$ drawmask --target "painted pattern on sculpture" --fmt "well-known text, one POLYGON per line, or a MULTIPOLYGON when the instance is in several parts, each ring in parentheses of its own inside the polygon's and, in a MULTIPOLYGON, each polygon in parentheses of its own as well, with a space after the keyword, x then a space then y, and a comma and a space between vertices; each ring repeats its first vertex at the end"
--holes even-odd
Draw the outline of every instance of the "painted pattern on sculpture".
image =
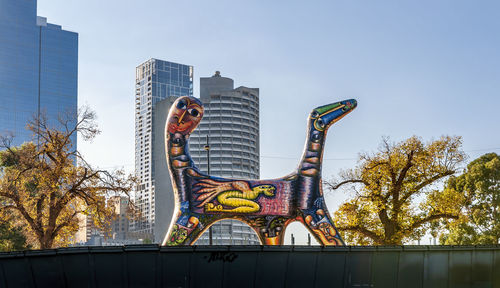
POLYGON ((304 153, 297 169, 294 173, 279 179, 265 180, 251 180, 225 179, 203 174, 194 164, 189 154, 188 143, 189 136, 203 118, 203 106, 198 99, 186 96, 178 98, 173 104, 167 119, 165 144, 167 159, 175 195, 176 206, 171 224, 164 241, 162 245, 192 245, 209 226, 222 219, 235 219, 245 222, 253 228, 263 245, 283 245, 285 228, 293 221, 301 221, 315 238, 323 245, 345 245, 337 230, 327 209, 323 196, 321 176, 323 149, 328 128, 353 110, 357 104, 356 100, 352 99, 318 107, 312 111, 308 119, 309 123, 304 153))

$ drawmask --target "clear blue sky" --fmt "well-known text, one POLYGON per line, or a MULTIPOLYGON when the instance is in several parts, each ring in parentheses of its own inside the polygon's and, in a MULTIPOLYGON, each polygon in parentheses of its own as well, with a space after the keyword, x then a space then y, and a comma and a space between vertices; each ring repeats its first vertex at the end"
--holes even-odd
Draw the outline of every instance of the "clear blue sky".
MULTIPOLYGON (((383 135, 398 141, 416 134, 429 141, 446 134, 463 136, 464 148, 472 159, 488 152, 500 152, 500 1, 384 1, 171 1, 91 0, 79 1, 57 0, 38 0, 38 15, 48 17, 48 21, 79 33, 79 104, 89 104, 98 114, 102 134, 91 144, 78 143, 91 163, 104 167, 122 166, 132 171, 134 160, 134 88, 135 66, 150 58, 154 58, 193 65, 195 70, 195 96, 198 95, 199 77, 211 76, 215 70, 235 80, 234 84, 260 88, 261 118, 261 178, 280 177, 294 169, 303 148, 307 115, 313 107, 353 97, 358 100, 358 108, 331 128, 327 140, 323 173, 325 178, 336 174, 340 169, 352 167, 359 152, 376 150, 383 135)), ((329 195, 326 200, 331 207, 337 207, 342 195, 329 195)))

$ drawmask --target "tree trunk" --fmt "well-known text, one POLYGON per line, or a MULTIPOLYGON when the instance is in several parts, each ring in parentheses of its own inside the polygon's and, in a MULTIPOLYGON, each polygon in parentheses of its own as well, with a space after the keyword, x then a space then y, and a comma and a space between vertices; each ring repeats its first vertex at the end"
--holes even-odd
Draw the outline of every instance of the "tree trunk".
POLYGON ((40 249, 51 249, 53 244, 54 239, 48 235, 50 235, 51 234, 46 231, 41 238, 38 239, 40 245, 40 249))

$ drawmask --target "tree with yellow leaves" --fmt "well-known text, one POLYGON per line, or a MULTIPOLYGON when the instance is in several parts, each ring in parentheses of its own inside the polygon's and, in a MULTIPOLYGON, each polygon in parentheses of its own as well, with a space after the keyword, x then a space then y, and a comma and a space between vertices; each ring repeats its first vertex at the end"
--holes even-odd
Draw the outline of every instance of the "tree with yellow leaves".
POLYGON ((342 204, 334 216, 337 227, 341 232, 347 243, 355 245, 400 245, 409 241, 419 239, 425 234, 427 228, 440 219, 457 219, 460 213, 460 207, 457 203, 463 203, 463 196, 451 190, 440 191, 436 185, 447 177, 456 173, 463 163, 466 157, 461 148, 461 138, 446 136, 428 143, 423 143, 419 138, 415 136, 398 143, 391 143, 388 139, 384 139, 378 152, 361 154, 356 168, 342 172, 339 181, 325 181, 326 186, 331 190, 336 190, 343 186, 354 193, 353 198, 342 204))
POLYGON ((71 140, 78 134, 85 140, 90 140, 99 133, 95 121, 95 113, 87 109, 81 109, 77 123, 70 117, 60 116, 57 122, 42 116, 29 122, 27 127, 32 133, 36 142, 28 142, 16 147, 11 146, 12 137, 1 136, 0 167, 0 218, 16 216, 16 225, 25 227, 25 233, 28 239, 32 239, 34 247, 44 249, 64 246, 68 245, 81 224, 77 216, 81 214, 92 215, 97 226, 106 229, 113 217, 114 209, 106 206, 106 199, 111 193, 128 194, 133 184, 133 177, 126 177, 122 171, 111 172, 92 168, 83 158, 75 148, 71 140), (52 121, 55 125, 51 126, 52 121))

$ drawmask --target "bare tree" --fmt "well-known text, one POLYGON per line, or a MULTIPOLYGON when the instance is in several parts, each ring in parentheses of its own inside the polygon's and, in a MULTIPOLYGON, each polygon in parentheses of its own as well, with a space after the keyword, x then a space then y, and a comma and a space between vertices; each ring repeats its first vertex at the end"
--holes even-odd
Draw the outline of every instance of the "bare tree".
POLYGON ((123 171, 108 171, 91 167, 77 150, 72 140, 78 134, 85 140, 92 140, 99 132, 95 121, 96 117, 95 113, 86 107, 78 111, 78 117, 75 121, 71 114, 61 115, 52 126, 50 122, 43 114, 30 121, 27 126, 37 143, 28 142, 16 147, 12 146, 12 136, 0 137, 0 144, 3 149, 0 153, 0 218, 14 213, 27 228, 25 232, 37 240, 36 247, 43 249, 67 245, 80 226, 79 214, 92 215, 97 225, 105 229, 113 217, 113 208, 105 206, 107 197, 116 194, 128 195, 134 185, 134 177, 125 175, 123 171))

